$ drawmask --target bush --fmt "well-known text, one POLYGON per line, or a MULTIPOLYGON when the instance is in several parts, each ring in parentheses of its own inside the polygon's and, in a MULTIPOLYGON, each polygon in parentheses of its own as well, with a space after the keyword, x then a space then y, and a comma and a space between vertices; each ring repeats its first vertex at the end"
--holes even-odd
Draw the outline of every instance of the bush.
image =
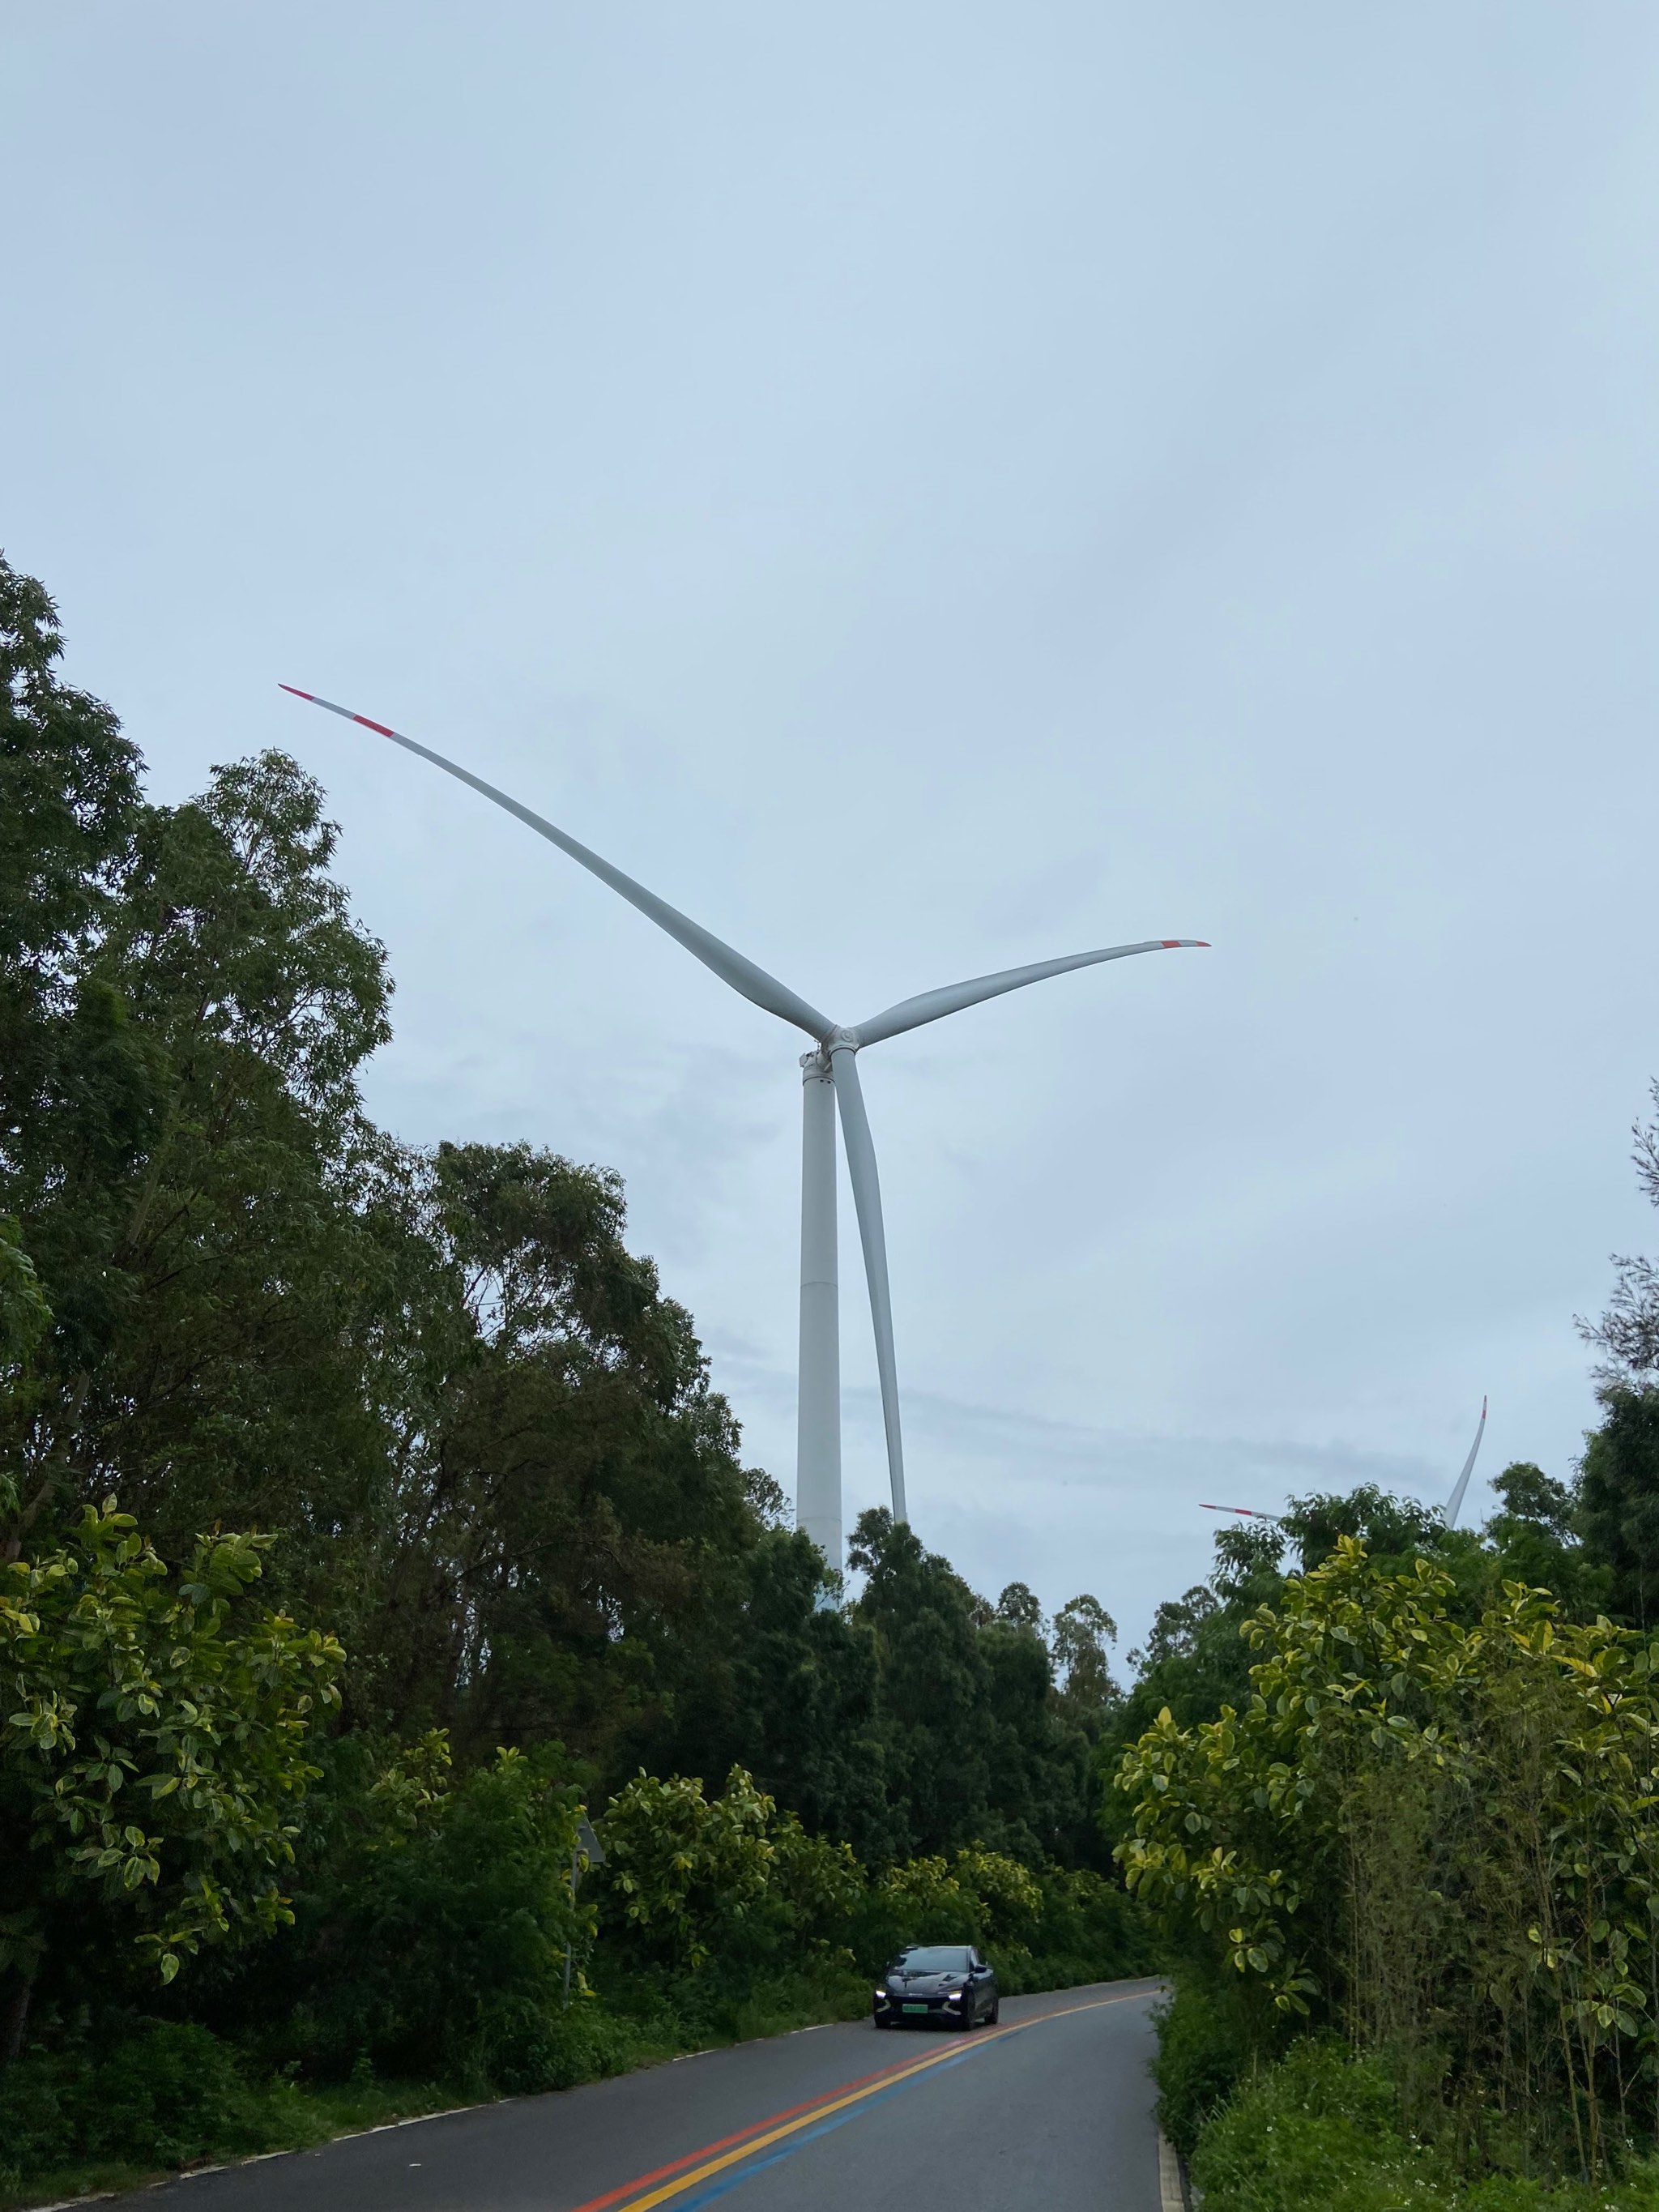
MULTIPOLYGON (((1060 1988, 1091 1981, 1152 1973, 1161 1965, 1149 1915, 1121 1887, 1085 1869, 1066 1870, 1050 1866, 1040 1877, 1041 1913, 1022 1987, 1060 1988)), ((996 1959, 1000 1970, 1005 1964, 1000 1951, 996 1959)), ((1004 1985, 1012 1990, 1016 1982, 1007 1978, 1004 1985)))
POLYGON ((1283 2061, 1256 2074, 1201 2128, 1191 2162, 1192 2179, 1212 2212, 1659 2212, 1659 2166, 1637 2166, 1622 2181, 1591 2188, 1498 2176, 1470 2184, 1459 2179, 1430 2146, 1413 2142, 1400 2127, 1395 2088, 1376 2062, 1352 2059, 1333 2039, 1309 2038, 1296 2044, 1283 2061))
POLYGON ((334 1680, 345 1656, 337 1642, 254 1603, 270 1537, 216 1534, 199 1538, 176 1578, 112 1498, 85 1510, 62 1547, 35 1559, 0 1559, 0 1977, 21 1978, 6 1995, 27 2014, 31 1990, 46 1990, 69 1960, 91 1953, 116 1972, 134 1955, 164 1984, 201 1948, 267 1936, 289 1917, 283 1893, 306 1785, 317 1773, 307 1753, 317 1710, 339 1703, 334 1680))
POLYGON ((605 1887, 613 1905, 612 1926, 623 1954, 639 1961, 696 1968, 716 1949, 748 1948, 746 1923, 764 1907, 775 1853, 769 1832, 776 1808, 744 1769, 733 1766, 721 1798, 708 1799, 699 1778, 674 1777, 665 1782, 641 1773, 611 1802, 605 1818, 605 1887))
POLYGON ((286 2138, 283 2094, 250 2088, 232 2051, 204 2027, 159 2021, 147 2024, 100 2058, 81 2051, 30 2055, 0 2072, 0 2179, 14 2186, 76 2161, 110 2160, 148 2171, 257 2152, 286 2138))
MULTIPOLYGON (((1339 2046, 1311 2039, 1298 2044, 1286 2059, 1242 2087, 1200 2133, 1191 2164, 1194 2184, 1203 2191, 1207 2212, 1302 2212, 1315 2203, 1324 2212, 1387 2212, 1417 2196, 1417 2176, 1413 2175, 1413 2151, 1395 2127, 1395 2093, 1375 2063, 1352 2061, 1339 2046)), ((1201 2025, 1188 2032, 1193 2083, 1199 2084, 1216 2058, 1201 2025)), ((1183 2023, 1198 2021, 1196 2008, 1189 2008, 1183 2023)))
POLYGON ((1159 2045, 1152 2071, 1158 2088, 1158 2118, 1165 2136, 1184 2154, 1190 2154, 1204 2127, 1224 2106, 1250 2063, 1251 2039, 1235 1993, 1221 1996, 1184 1978, 1155 2014, 1159 2045))
POLYGON ((323 2075, 340 2076, 365 2057, 379 2070, 406 2076, 440 2075, 471 2088, 532 2089, 590 2076, 582 2039, 561 2016, 565 1944, 585 1950, 592 1917, 573 1902, 568 1876, 575 1834, 576 1791, 551 1779, 552 1750, 544 1757, 507 1752, 457 1786, 417 1792, 404 1827, 378 1839, 353 1873, 304 1902, 303 1929, 308 1987, 291 2036, 295 2053, 323 2075))

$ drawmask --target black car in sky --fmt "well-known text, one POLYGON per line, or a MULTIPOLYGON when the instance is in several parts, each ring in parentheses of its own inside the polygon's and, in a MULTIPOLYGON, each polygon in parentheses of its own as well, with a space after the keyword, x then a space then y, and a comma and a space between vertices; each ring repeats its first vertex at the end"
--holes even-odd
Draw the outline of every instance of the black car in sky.
POLYGON ((884 2029, 933 2021, 969 2030, 982 2021, 994 2025, 999 2016, 999 1990, 994 1972, 971 1945, 914 1946, 901 1953, 887 1968, 882 1984, 874 1990, 872 2008, 875 2026, 884 2029))

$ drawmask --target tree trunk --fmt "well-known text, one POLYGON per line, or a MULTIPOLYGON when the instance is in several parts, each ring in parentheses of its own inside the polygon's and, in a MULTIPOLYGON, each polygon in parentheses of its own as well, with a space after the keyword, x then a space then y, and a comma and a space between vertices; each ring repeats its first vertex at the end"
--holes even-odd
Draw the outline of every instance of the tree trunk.
POLYGON ((0 2018, 0 2067, 9 2065, 20 2057, 33 1991, 34 1974, 32 1967, 28 1972, 19 1971, 17 1985, 0 2018))

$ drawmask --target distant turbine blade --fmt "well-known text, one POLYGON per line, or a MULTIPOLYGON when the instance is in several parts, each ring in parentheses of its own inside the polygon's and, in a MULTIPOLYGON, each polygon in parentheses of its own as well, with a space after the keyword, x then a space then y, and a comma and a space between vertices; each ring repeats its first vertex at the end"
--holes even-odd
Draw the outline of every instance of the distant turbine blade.
POLYGON ((887 1263, 878 1167, 857 1070, 855 1047, 831 1042, 831 1055, 835 1087, 840 1111, 847 1159, 861 1239, 872 1317, 895 1521, 907 1521, 900 1415, 887 1263))
POLYGON ((797 1026, 817 1041, 824 1040, 836 1025, 786 986, 540 816, 465 768, 394 730, 319 696, 283 684, 280 689, 379 733, 446 771, 512 813, 600 879, 654 922, 736 991, 758 1006, 797 1026))
POLYGON ((1073 969, 1161 949, 1208 948, 1206 940, 1149 940, 1089 951, 965 981, 904 1000, 856 1026, 853 1032, 860 1045, 870 1045, 933 1021, 988 999, 1073 969))
POLYGON ((1482 1411, 1473 1443, 1446 1509, 1446 1523, 1449 1528, 1455 1526, 1480 1446, 1487 1418, 1487 1399, 1483 1395, 1482 1411))
POLYGON ((1282 1525, 1282 1516, 1269 1514, 1253 1509, 1220 1506, 1208 1504, 1200 1504, 1200 1510, 1261 1519, 1275 1525, 1282 1525))

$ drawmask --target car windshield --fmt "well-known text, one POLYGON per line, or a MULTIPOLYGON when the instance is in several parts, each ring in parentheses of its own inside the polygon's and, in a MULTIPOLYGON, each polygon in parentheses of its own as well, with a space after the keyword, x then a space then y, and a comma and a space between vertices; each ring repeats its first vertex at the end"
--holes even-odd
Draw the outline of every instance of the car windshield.
POLYGON ((915 1972, 967 1972, 970 1966, 968 1948, 961 1947, 916 1948, 902 1953, 895 1962, 895 1968, 915 1972))

